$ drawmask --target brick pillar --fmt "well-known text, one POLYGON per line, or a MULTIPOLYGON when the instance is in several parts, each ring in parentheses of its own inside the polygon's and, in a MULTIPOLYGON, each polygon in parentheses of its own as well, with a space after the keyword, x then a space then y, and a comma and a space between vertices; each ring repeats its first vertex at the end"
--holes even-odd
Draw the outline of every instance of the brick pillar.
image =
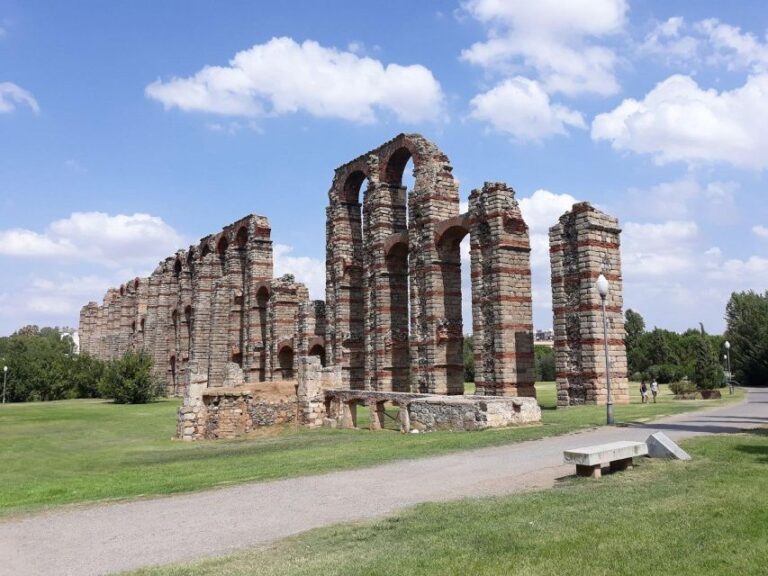
POLYGON ((253 215, 248 218, 248 240, 246 248, 247 258, 245 275, 246 279, 245 300, 244 304, 247 312, 245 337, 243 347, 245 379, 250 382, 263 381, 267 379, 265 370, 267 327, 266 311, 269 288, 273 273, 273 254, 270 223, 266 217, 253 215))
MULTIPOLYGON (((342 192, 343 182, 335 181, 330 205, 327 210, 326 292, 328 305, 333 319, 330 334, 330 352, 334 364, 341 365, 343 386, 359 390, 365 387, 364 307, 361 213, 361 206, 357 198, 357 192, 342 192)), ((358 188, 366 176, 362 175, 357 182, 358 188)))
POLYGON ((552 272, 555 359, 557 376, 558 407, 585 404, 605 404, 607 399, 603 328, 600 297, 595 287, 596 278, 603 272, 611 286, 606 302, 606 312, 608 324, 608 341, 613 399, 614 403, 628 403, 627 363, 624 341, 624 329, 622 283, 620 255, 620 230, 618 220, 597 210, 587 202, 575 204, 550 230, 550 253, 552 272))
POLYGON ((463 328, 461 318, 461 281, 459 243, 439 250, 434 241, 439 222, 459 216, 458 187, 451 175, 451 170, 446 157, 441 157, 417 164, 414 173, 416 179, 414 190, 409 197, 409 262, 411 329, 410 333, 411 377, 417 392, 444 394, 463 394, 463 328))
MULTIPOLYGON (((365 319, 366 388, 384 391, 409 391, 407 347, 408 343, 407 272, 407 251, 402 254, 395 249, 395 253, 388 253, 386 247, 388 241, 394 236, 406 232, 406 188, 379 182, 373 179, 366 192, 363 209, 364 217, 364 269, 366 313, 365 319)), ((371 166, 371 173, 378 173, 376 166, 371 166)), ((407 245, 401 246, 407 250, 407 245)))
POLYGON ((471 246, 473 322, 476 388, 479 395, 535 396, 530 256, 528 228, 523 220, 512 189, 502 183, 486 183, 481 190, 473 190, 469 199, 471 246))

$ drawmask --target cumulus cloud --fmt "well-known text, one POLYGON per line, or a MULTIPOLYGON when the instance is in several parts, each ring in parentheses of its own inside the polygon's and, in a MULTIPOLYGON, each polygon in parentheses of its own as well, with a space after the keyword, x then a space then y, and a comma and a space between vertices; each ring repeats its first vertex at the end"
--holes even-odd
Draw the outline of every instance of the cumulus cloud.
POLYGON ((751 33, 742 33, 740 28, 723 23, 716 19, 706 19, 695 24, 694 29, 706 37, 712 50, 712 54, 708 58, 709 63, 716 64, 724 64, 730 69, 750 68, 756 72, 765 72, 768 67, 768 43, 762 42, 751 33))
POLYGON ((300 112, 323 118, 336 118, 358 123, 374 123, 382 111, 392 114, 401 122, 412 123, 441 120, 444 115, 444 97, 441 87, 429 69, 420 65, 385 64, 375 59, 321 45, 314 41, 308 40, 300 44, 290 38, 280 37, 237 53, 226 66, 206 66, 189 78, 174 78, 168 81, 157 80, 146 87, 145 92, 147 96, 160 102, 167 108, 252 118, 300 112))
POLYGON ((151 265, 183 245, 183 238, 159 217, 139 213, 131 215, 110 215, 98 212, 74 212, 70 217, 52 222, 43 233, 22 229, 0 230, 0 255, 12 257, 84 260, 95 262, 112 268, 138 264, 151 265))
POLYGON ((30 92, 11 82, 0 82, 0 113, 9 113, 14 111, 17 105, 23 105, 29 107, 35 114, 39 114, 39 106, 36 100, 30 92))
POLYGON ((620 88, 613 72, 618 60, 614 51, 593 41, 619 33, 624 29, 628 7, 626 0, 572 0, 566 3, 555 0, 540 0, 536 2, 504 2, 497 0, 468 0, 463 6, 466 12, 488 27, 488 40, 476 43, 461 53, 461 59, 491 70, 507 72, 522 68, 534 70, 548 93, 560 92, 570 96, 585 93, 608 95, 616 93, 620 88))
POLYGON ((768 239, 768 227, 761 225, 756 225, 752 227, 753 234, 760 238, 768 239))
POLYGON ((660 277, 690 271, 694 265, 692 254, 695 241, 700 233, 696 222, 671 220, 661 223, 641 223, 629 222, 624 225, 622 237, 622 256, 624 272, 627 277, 633 280, 651 277, 660 277))
POLYGON ((592 140, 608 140, 614 149, 651 155, 659 165, 678 161, 687 162, 728 163, 738 167, 761 170, 768 166, 768 133, 763 128, 768 122, 768 108, 764 105, 768 94, 768 74, 750 76, 744 86, 731 91, 718 92, 713 89, 701 89, 691 77, 680 75, 671 76, 654 87, 642 100, 626 99, 612 111, 596 116, 592 124, 592 140))
POLYGON ((310 298, 325 300, 325 261, 310 257, 293 255, 294 247, 282 244, 275 244, 273 248, 274 274, 276 278, 286 274, 291 274, 300 282, 306 285, 310 293, 310 298))
POLYGON ((682 219, 697 215, 719 224, 730 223, 735 219, 736 213, 734 198, 739 186, 735 181, 713 181, 703 185, 695 178, 689 175, 678 180, 659 183, 647 189, 630 189, 629 194, 634 217, 639 215, 657 218, 682 219))
POLYGON ((581 114, 564 106, 551 103, 549 97, 538 82, 520 76, 516 76, 501 83, 487 92, 475 96, 470 103, 470 117, 489 124, 495 130, 510 134, 518 141, 539 141, 552 135, 565 134, 568 126, 586 130, 586 125, 581 114))
POLYGON ((701 41, 697 38, 684 33, 685 23, 684 18, 678 16, 669 18, 667 21, 656 24, 652 31, 647 34, 642 43, 638 48, 639 55, 661 55, 670 63, 690 61, 696 58, 701 41))

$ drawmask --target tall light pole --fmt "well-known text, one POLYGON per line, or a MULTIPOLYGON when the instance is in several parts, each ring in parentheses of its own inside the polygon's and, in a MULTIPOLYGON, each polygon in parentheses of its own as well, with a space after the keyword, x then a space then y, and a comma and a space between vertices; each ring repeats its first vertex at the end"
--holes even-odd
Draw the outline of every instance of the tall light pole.
POLYGON ((2 400, 2 404, 6 404, 6 393, 7 375, 8 369, 7 365, 3 367, 3 383, 2 400))
POLYGON ((598 292, 601 298, 604 339, 605 365, 605 370, 607 390, 607 402, 606 406, 607 412, 607 424, 611 426, 614 422, 613 407, 613 402, 611 392, 610 369, 610 364, 608 348, 607 328, 606 307, 606 298, 608 294, 610 286, 608 281, 602 273, 597 277, 596 286, 598 292))
POLYGON ((731 372, 730 357, 730 349, 731 345, 729 341, 726 340, 724 344, 726 350, 727 370, 728 374, 728 378, 729 394, 733 394, 732 376, 731 372))

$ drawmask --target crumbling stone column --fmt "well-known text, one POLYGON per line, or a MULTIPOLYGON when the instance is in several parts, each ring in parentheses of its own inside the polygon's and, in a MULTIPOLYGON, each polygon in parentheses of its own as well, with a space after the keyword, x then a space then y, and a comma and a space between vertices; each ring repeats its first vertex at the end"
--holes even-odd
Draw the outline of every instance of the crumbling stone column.
POLYGON ((533 341, 529 229, 523 220, 512 189, 502 183, 486 183, 481 190, 475 190, 470 194, 469 205, 471 246, 473 325, 476 393, 480 395, 536 396, 533 341))
POLYGON ((300 303, 308 301, 308 291, 304 285, 295 281, 293 275, 286 275, 271 282, 271 294, 267 307, 267 311, 269 327, 269 346, 270 362, 272 369, 270 380, 291 380, 296 378, 297 363, 296 344, 296 335, 298 331, 298 316, 300 303))
POLYGON ((623 304, 620 253, 620 230, 618 220, 597 210, 588 203, 576 203, 571 211, 561 216, 558 223, 550 229, 550 254, 552 270, 555 363, 557 376, 558 407, 585 404, 604 404, 607 399, 603 328, 600 297, 595 287, 596 280, 602 272, 612 285, 605 303, 608 326, 608 345, 611 368, 611 380, 614 403, 628 403, 627 365, 624 338, 623 304))

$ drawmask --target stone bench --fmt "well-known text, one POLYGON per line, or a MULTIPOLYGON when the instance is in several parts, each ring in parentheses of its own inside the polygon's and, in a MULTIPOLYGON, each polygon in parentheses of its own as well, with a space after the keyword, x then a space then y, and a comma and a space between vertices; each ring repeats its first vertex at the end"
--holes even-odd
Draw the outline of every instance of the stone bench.
POLYGON ((602 466, 608 464, 611 471, 625 470, 632 465, 634 457, 647 455, 649 450, 645 442, 620 441, 601 445, 598 445, 564 451, 564 462, 576 464, 576 471, 579 476, 587 476, 600 479, 602 466))

